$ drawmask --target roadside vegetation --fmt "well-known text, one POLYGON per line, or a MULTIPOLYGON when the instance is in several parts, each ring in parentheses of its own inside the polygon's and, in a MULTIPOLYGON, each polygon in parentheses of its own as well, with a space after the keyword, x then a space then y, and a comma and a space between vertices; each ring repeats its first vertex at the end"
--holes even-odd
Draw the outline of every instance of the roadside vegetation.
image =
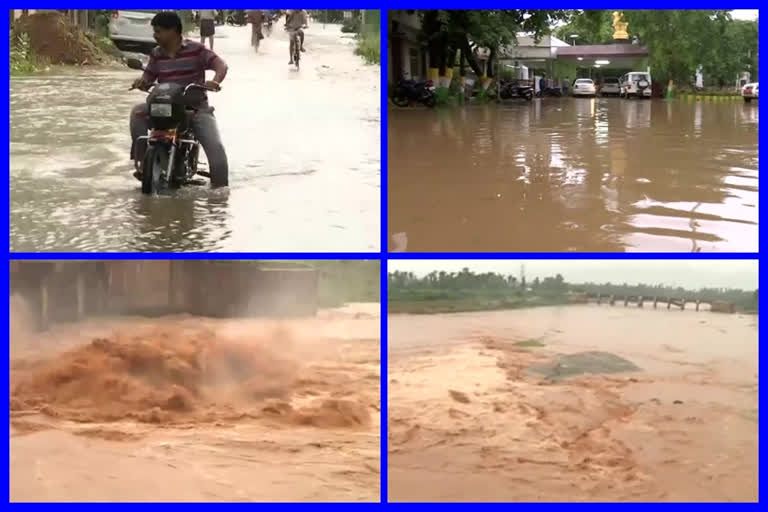
POLYGON ((527 282, 514 276, 491 273, 477 274, 466 268, 459 272, 432 272, 425 276, 417 276, 413 273, 396 271, 388 275, 388 313, 429 314, 515 309, 586 302, 586 294, 617 295, 634 295, 686 298, 690 300, 721 301, 735 304, 737 311, 744 313, 757 313, 758 291, 747 291, 735 289, 713 289, 687 290, 681 287, 669 287, 664 285, 596 283, 568 283, 561 274, 542 279, 536 278, 527 282))
POLYGON ((10 32, 10 72, 12 76, 28 74, 44 70, 53 65, 71 65, 78 66, 102 64, 112 61, 120 57, 120 53, 107 36, 108 15, 103 11, 89 13, 89 29, 84 29, 72 23, 66 15, 57 11, 39 11, 13 20, 10 32))
POLYGON ((380 302, 380 262, 376 260, 295 260, 291 261, 275 260, 258 260, 261 267, 272 268, 309 267, 318 270, 318 299, 320 307, 340 307, 347 303, 358 302, 380 302))

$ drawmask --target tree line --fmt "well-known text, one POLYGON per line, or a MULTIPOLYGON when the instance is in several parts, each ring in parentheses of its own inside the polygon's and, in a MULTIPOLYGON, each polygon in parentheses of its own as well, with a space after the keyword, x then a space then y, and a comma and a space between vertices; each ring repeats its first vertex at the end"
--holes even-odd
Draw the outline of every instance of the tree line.
MULTIPOLYGON (((467 267, 458 272, 434 271, 420 277, 412 272, 394 271, 388 274, 388 292, 391 299, 407 298, 414 295, 425 296, 424 292, 460 292, 476 294, 531 296, 541 295, 548 296, 565 295, 569 293, 581 293, 611 295, 631 295, 656 296, 730 302, 745 307, 757 307, 758 291, 726 288, 703 288, 695 290, 661 284, 599 283, 590 282, 582 283, 568 283, 562 274, 540 278, 527 279, 509 274, 503 274, 491 272, 475 273, 467 267)), ((442 293, 433 296, 444 296, 442 293)))
MULTIPOLYGON (((758 21, 733 20, 728 10, 683 9, 650 10, 622 10, 630 37, 638 44, 648 47, 654 78, 663 83, 670 80, 689 85, 700 65, 710 81, 721 86, 733 84, 738 73, 749 70, 753 82, 758 80, 758 21)), ((445 76, 445 70, 458 64, 462 76, 467 65, 479 76, 484 75, 477 58, 479 49, 484 48, 489 51, 488 76, 493 77, 494 62, 503 47, 516 44, 518 32, 530 34, 537 41, 550 33, 567 42, 571 34, 578 34, 579 44, 597 44, 612 43, 613 29, 612 10, 516 9, 485 9, 481 10, 405 10, 410 14, 417 14, 421 22, 421 37, 428 50, 430 61, 438 67, 440 76, 445 76)))

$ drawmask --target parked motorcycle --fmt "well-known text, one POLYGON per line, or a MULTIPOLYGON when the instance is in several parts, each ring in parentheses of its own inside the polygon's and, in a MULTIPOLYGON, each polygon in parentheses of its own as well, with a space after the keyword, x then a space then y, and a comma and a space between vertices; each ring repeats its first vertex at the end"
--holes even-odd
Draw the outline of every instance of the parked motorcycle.
POLYGON ((535 93, 535 97, 562 97, 563 95, 562 90, 558 88, 546 88, 535 93))
POLYGON ((433 108, 436 104, 436 99, 435 88, 432 80, 422 81, 407 80, 403 79, 396 86, 392 95, 392 100, 395 105, 402 107, 410 106, 414 102, 418 102, 423 104, 428 107, 433 108))
POLYGON ((518 82, 513 80, 514 81, 501 81, 499 91, 500 99, 524 99, 527 101, 531 101, 535 92, 532 87, 527 85, 523 85, 518 82))
MULTIPOLYGON (((173 188, 189 184, 203 184, 199 181, 194 179, 196 175, 212 178, 211 173, 198 170, 198 163, 200 144, 191 126, 191 119, 196 111, 195 105, 199 103, 200 95, 204 90, 213 91, 213 89, 197 84, 190 84, 185 87, 174 83, 153 84, 148 92, 149 134, 136 139, 146 141, 147 147, 142 161, 134 160, 135 168, 142 173, 142 193, 147 194, 157 193, 165 188, 173 188)), ((144 71, 144 67, 139 59, 131 58, 126 60, 126 64, 132 69, 144 71)), ((135 155, 135 145, 131 151, 131 156, 135 155)))

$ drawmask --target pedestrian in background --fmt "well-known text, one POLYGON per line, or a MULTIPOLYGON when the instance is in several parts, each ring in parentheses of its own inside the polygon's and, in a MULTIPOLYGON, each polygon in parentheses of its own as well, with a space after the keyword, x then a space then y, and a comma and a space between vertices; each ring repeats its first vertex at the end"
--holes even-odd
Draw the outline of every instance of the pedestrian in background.
POLYGON ((210 39, 210 47, 212 51, 214 47, 215 21, 216 14, 215 10, 199 10, 200 22, 200 26, 201 44, 205 45, 206 38, 210 39))

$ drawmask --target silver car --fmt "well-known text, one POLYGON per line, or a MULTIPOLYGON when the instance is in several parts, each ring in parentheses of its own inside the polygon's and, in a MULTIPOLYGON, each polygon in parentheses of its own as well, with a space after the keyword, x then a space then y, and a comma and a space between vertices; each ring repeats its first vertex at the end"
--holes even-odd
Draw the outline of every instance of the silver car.
POLYGON ((137 51, 143 53, 149 53, 157 44, 153 35, 153 29, 151 25, 151 21, 155 15, 162 10, 115 10, 112 14, 109 26, 109 37, 120 50, 127 51, 137 51))
POLYGON ((604 78, 602 84, 600 87, 599 91, 601 95, 620 95, 620 87, 618 78, 604 78))

